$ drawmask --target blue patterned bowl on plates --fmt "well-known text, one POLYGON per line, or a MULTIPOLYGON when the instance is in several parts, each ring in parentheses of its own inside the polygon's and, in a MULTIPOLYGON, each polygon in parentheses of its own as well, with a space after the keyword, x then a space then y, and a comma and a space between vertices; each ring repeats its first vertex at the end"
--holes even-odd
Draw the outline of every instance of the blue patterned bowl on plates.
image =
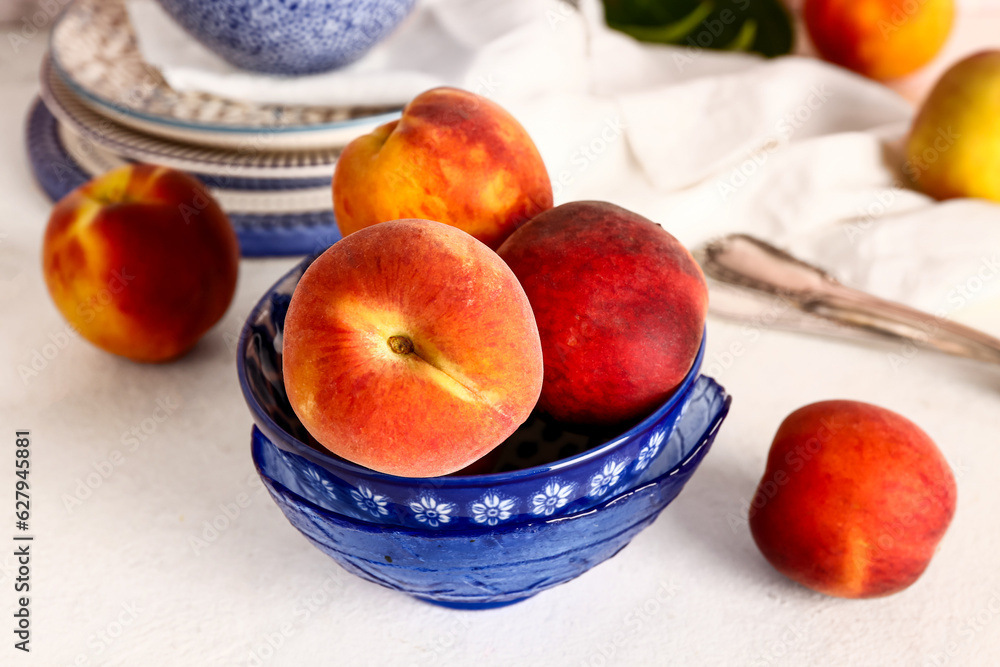
POLYGON ((252 442, 253 460, 266 487, 289 521, 321 550, 347 570, 368 580, 437 604, 455 608, 481 609, 508 605, 572 579, 612 556, 625 546, 677 496, 709 450, 729 409, 730 400, 723 389, 708 377, 699 378, 681 418, 664 448, 672 454, 657 460, 655 477, 635 488, 606 498, 592 509, 557 518, 536 518, 523 521, 470 525, 460 530, 443 531, 432 528, 410 528, 374 523, 366 512, 357 508, 341 514, 337 494, 323 485, 324 469, 279 448, 254 427, 252 442))
POLYGON ((314 481, 328 490, 341 514, 360 512, 371 522, 418 528, 425 527, 449 530, 564 515, 597 506, 608 498, 649 481, 659 459, 671 457, 665 444, 693 393, 704 349, 704 343, 695 363, 675 393, 656 411, 630 428, 579 430, 536 413, 489 457, 496 460, 490 474, 416 478, 387 475, 353 464, 330 453, 310 436, 289 405, 283 382, 281 344, 284 320, 294 288, 314 257, 307 258, 265 293, 243 327, 237 349, 237 369, 244 397, 262 436, 289 455, 314 464, 309 472, 318 476, 314 481))
POLYGON ((196 40, 236 67, 257 72, 285 75, 301 75, 322 72, 346 65, 358 59, 393 30, 413 8, 415 0, 158 0, 159 4, 196 40))

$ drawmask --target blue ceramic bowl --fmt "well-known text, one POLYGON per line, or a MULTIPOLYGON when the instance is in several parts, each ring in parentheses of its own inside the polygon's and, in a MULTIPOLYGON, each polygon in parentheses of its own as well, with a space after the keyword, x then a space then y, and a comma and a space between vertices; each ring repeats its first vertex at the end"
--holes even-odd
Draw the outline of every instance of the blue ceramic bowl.
POLYGON ((407 527, 459 530, 479 525, 493 525, 568 514, 597 506, 612 496, 651 481, 653 464, 666 453, 664 447, 692 393, 704 350, 704 342, 694 365, 676 392, 655 412, 629 428, 578 430, 537 413, 498 448, 491 474, 421 478, 400 477, 379 473, 338 458, 316 442, 300 423, 288 402, 282 378, 281 333, 292 292, 313 258, 306 259, 269 290, 248 317, 238 345, 238 373, 245 398, 261 434, 279 449, 314 465, 304 468, 331 495, 331 508, 347 516, 363 516, 369 521, 407 527))
POLYGON ((318 73, 346 65, 358 59, 393 30, 413 8, 415 0, 158 0, 159 4, 196 40, 233 65, 248 70, 272 74, 295 75, 318 73))
POLYGON ((656 476, 646 484, 609 498, 589 510, 562 517, 468 527, 452 531, 397 527, 363 520, 358 509, 347 515, 339 513, 335 495, 322 485, 323 470, 305 459, 284 452, 254 427, 252 450, 254 462, 266 487, 289 521, 320 549, 349 571, 367 580, 437 604, 455 608, 478 609, 508 605, 572 579, 619 552, 676 497, 709 450, 731 404, 724 390, 710 378, 700 377, 677 425, 663 449, 670 453, 650 465, 656 476))

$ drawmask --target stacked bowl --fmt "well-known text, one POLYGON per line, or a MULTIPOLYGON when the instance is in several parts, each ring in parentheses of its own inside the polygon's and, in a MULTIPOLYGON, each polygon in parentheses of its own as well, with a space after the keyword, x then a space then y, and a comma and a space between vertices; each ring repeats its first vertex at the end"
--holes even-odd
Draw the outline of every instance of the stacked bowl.
POLYGON ((611 431, 584 431, 537 414, 499 447, 487 473, 418 479, 391 476, 368 470, 332 455, 310 437, 289 406, 282 377, 281 335, 291 294, 313 258, 307 258, 269 290, 248 317, 238 345, 238 371, 243 392, 255 422, 252 435, 253 459, 265 486, 291 523, 320 549, 357 576, 431 602, 457 608, 487 608, 513 603, 569 580, 617 553, 675 498, 708 451, 728 411, 730 399, 716 382, 699 374, 701 353, 677 391, 657 410, 639 422, 611 431))
MULTIPOLYGON (((41 68, 41 94, 28 117, 27 148, 36 179, 54 201, 91 178, 128 162, 149 162, 184 170, 202 180, 230 215, 245 256, 307 254, 326 247, 340 237, 330 206, 330 181, 339 150, 354 138, 400 116, 399 106, 314 106, 260 103, 202 92, 173 90, 157 69, 144 60, 125 0, 77 0, 69 4, 52 29, 49 52, 41 68)), ((285 75, 303 74, 341 65, 358 57, 395 27, 411 8, 414 0, 301 0, 297 2, 230 0, 222 1, 160 0, 160 5, 198 41, 240 67, 285 75)))

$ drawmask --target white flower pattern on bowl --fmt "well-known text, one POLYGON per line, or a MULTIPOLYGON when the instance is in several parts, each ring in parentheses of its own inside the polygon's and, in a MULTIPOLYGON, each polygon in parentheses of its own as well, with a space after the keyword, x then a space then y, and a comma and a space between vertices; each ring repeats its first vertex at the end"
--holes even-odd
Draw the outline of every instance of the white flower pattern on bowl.
POLYGON ((652 462, 659 450, 665 438, 665 431, 659 431, 652 436, 648 444, 640 450, 635 467, 635 472, 642 472, 652 462))
POLYGON ((377 518, 388 515, 388 509, 386 506, 389 499, 383 495, 373 493, 371 489, 365 486, 359 486, 357 490, 351 490, 351 496, 358 507, 363 511, 368 513, 377 518))
POLYGON ((414 513, 415 517, 419 522, 424 523, 432 527, 437 527, 443 523, 447 523, 451 521, 450 513, 454 510, 454 504, 441 502, 430 496, 422 496, 418 502, 412 502, 408 505, 414 513))
POLYGON ((627 466, 627 462, 623 462, 607 461, 600 472, 591 477, 590 482, 590 496, 596 498, 601 497, 617 484, 627 466))
POLYGON ((512 515, 511 511, 515 506, 515 501, 508 499, 501 499, 499 495, 495 493, 488 493, 479 501, 472 504, 470 508, 473 516, 474 521, 481 524, 484 523, 490 526, 496 526, 499 522, 508 520, 512 515))
POLYGON ((551 516, 556 510, 566 505, 569 501, 569 497, 575 485, 573 484, 561 484, 557 482, 550 482, 538 493, 533 496, 531 500, 532 504, 532 513, 538 515, 551 516))
POLYGON ((336 496, 335 486, 327 479, 319 474, 314 468, 306 468, 306 476, 312 484, 314 488, 321 487, 327 492, 335 498, 336 496))

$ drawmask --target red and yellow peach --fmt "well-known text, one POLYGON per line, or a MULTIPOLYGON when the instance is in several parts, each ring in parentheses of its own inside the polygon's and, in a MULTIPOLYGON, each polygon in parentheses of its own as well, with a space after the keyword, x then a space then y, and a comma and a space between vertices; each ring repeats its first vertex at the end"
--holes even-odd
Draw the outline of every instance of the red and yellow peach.
POLYGON ((1000 202, 1000 130, 996 121, 1000 114, 1000 49, 975 54, 957 63, 941 77, 924 103, 914 122, 907 144, 907 160, 902 170, 926 193, 938 199, 961 197, 978 197, 1000 202))
POLYGON ((866 403, 839 400, 814 403, 792 412, 779 427, 770 450, 766 469, 750 508, 749 521, 752 535, 763 555, 778 571, 800 584, 829 595, 848 598, 867 598, 893 594, 913 584, 926 569, 954 514, 957 488, 951 470, 935 443, 915 424, 894 412, 866 403))
POLYGON ((541 214, 516 231, 497 251, 522 283, 533 309, 542 341, 545 375, 539 406, 559 420, 576 423, 611 424, 641 417, 665 401, 688 373, 700 349, 708 305, 707 287, 700 269, 688 251, 666 230, 647 219, 608 202, 569 202, 541 214))
POLYGON ((805 0, 803 17, 813 44, 824 59, 877 80, 889 80, 910 74, 931 61, 943 47, 951 30, 954 14, 954 0, 805 0))
POLYGON ((544 163, 528 133, 506 110, 486 98, 467 91, 450 88, 437 88, 420 94, 405 107, 402 117, 350 142, 337 161, 332 183, 335 218, 343 236, 366 227, 394 219, 419 218, 434 220, 460 228, 494 249, 515 229, 535 215, 552 207, 552 188, 544 163))
POLYGON ((459 471, 491 451, 527 419, 538 398, 543 374, 541 345, 530 305, 514 274, 492 250, 461 230, 428 220, 398 220, 367 227, 335 243, 307 269, 291 298, 283 334, 283 374, 289 402, 306 429, 333 454, 380 472, 411 477, 431 477, 459 471))
POLYGON ((159 363, 185 354, 225 313, 235 292, 240 254, 237 238, 228 218, 201 183, 189 175, 168 168, 139 164, 116 169, 67 194, 53 209, 45 233, 43 245, 43 271, 48 289, 60 312, 81 335, 101 349, 138 361, 159 363))

